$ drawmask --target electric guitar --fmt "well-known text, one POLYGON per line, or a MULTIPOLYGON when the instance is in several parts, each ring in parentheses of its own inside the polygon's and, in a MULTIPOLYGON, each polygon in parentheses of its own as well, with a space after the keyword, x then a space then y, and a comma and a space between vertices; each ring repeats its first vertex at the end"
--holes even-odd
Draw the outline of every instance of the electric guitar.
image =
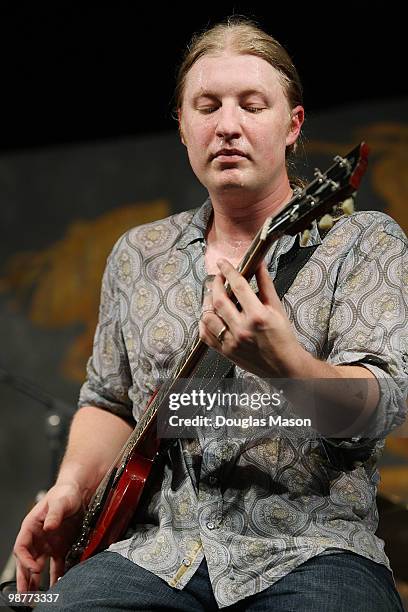
MULTIPOLYGON (((174 386, 182 380, 193 377, 195 369, 209 347, 196 337, 183 361, 178 367, 170 382, 163 385, 155 392, 135 428, 93 496, 85 513, 79 537, 68 552, 65 562, 65 570, 101 551, 120 539, 125 532, 134 514, 149 475, 160 455, 167 451, 169 441, 157 438, 156 418, 159 408, 164 406, 174 386)), ((241 274, 248 280, 252 278, 259 264, 272 244, 285 234, 295 235, 303 231, 301 240, 307 241, 309 228, 314 219, 320 219, 318 224, 321 229, 328 230, 334 221, 329 212, 338 212, 340 204, 343 214, 352 214, 352 196, 357 190, 367 166, 368 148, 365 143, 361 143, 347 155, 334 157, 334 162, 325 173, 316 168, 313 180, 304 189, 296 191, 288 204, 275 216, 267 219, 255 237, 238 268, 241 274)), ((236 300, 227 284, 227 293, 236 304, 236 300)))

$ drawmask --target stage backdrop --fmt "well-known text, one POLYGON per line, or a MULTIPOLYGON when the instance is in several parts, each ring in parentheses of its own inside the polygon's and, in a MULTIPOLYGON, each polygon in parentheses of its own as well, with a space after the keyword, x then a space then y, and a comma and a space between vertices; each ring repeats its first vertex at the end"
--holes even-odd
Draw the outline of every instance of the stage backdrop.
MULTIPOLYGON (((0 468, 2 488, 0 552, 0 569, 8 556, 21 520, 39 489, 48 486, 58 431, 56 415, 65 426, 75 408, 78 390, 84 375, 85 363, 90 353, 98 308, 100 281, 107 255, 118 237, 130 227, 198 206, 205 200, 206 193, 191 171, 185 149, 175 132, 161 135, 74 145, 9 154, 0 158, 1 239, 0 244, 0 391, 1 395, 0 468)), ((306 118, 304 156, 299 165, 301 174, 310 179, 314 167, 326 168, 335 154, 344 154, 363 138, 371 148, 369 171, 360 190, 357 204, 359 209, 385 210, 408 231, 408 124, 406 120, 407 99, 397 99, 335 110, 306 118)), ((406 462, 403 454, 390 462, 406 462)))

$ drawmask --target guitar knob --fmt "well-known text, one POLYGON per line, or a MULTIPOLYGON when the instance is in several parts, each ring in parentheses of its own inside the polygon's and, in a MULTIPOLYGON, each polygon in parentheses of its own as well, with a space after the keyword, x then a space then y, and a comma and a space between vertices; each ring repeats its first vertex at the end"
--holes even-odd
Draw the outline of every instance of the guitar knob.
POLYGON ((333 218, 330 214, 326 214, 319 220, 318 225, 318 227, 323 230, 328 230, 332 228, 334 224, 334 222, 333 218))
POLYGON ((350 216, 354 211, 354 198, 350 197, 343 201, 344 202, 340 205, 345 215, 350 216))
POLYGON ((300 245, 302 246, 306 246, 307 242, 309 241, 310 235, 310 231, 311 230, 307 229, 303 231, 300 238, 300 245))

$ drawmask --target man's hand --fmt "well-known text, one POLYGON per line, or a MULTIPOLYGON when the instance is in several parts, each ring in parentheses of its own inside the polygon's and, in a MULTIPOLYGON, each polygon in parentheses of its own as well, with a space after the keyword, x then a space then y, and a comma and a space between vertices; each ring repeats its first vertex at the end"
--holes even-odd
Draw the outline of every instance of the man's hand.
MULTIPOLYGON (((344 392, 338 393, 338 386, 320 384, 315 391, 314 401, 319 410, 318 421, 322 431, 341 432, 343 437, 360 435, 376 410, 380 396, 378 383, 373 373, 362 364, 333 365, 315 358, 300 345, 263 262, 256 274, 259 291, 259 300, 244 278, 225 259, 217 263, 222 274, 215 276, 211 294, 207 294, 200 323, 200 336, 203 341, 226 356, 243 369, 263 378, 292 378, 308 380, 345 379, 344 392), (241 313, 225 293, 224 279, 229 280, 232 290, 242 307, 241 313), (357 387, 358 393, 347 392, 352 379, 364 379, 364 383, 357 387)), ((304 416, 299 410, 301 406, 296 402, 297 415, 304 416)))
POLYGON ((68 484, 55 484, 28 514, 23 521, 14 546, 14 554, 16 558, 17 572, 17 591, 39 590, 41 574, 49 557, 50 559, 50 585, 51 587, 64 572, 64 563, 65 557, 79 530, 83 514, 83 505, 81 493, 77 484, 73 482, 68 484))
POLYGON ((301 361, 308 354, 298 341, 268 273, 264 261, 259 267, 256 275, 259 291, 259 299, 255 294, 247 282, 227 260, 223 259, 217 262, 221 274, 216 275, 212 287, 212 304, 206 303, 200 323, 200 337, 206 344, 224 354, 243 369, 265 378, 289 377, 298 371, 301 361), (241 313, 228 297, 224 285, 224 279, 229 281, 230 285, 242 308, 241 313), (220 334, 225 325, 225 332, 220 334))
POLYGON ((96 406, 88 405, 80 408, 74 416, 71 426, 67 448, 56 483, 24 519, 15 543, 14 551, 17 565, 17 587, 19 591, 37 590, 40 583, 41 573, 50 557, 50 584, 54 584, 64 571, 65 557, 78 534, 82 521, 84 510, 105 474, 111 467, 120 450, 131 434, 134 428, 118 416, 96 406))

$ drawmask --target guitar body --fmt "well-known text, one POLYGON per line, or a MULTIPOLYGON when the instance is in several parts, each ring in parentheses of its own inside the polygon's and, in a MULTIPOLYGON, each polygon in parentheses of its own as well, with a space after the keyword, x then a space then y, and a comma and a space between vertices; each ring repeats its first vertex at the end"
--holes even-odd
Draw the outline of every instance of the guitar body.
POLYGON ((154 461, 139 454, 135 451, 132 455, 117 482, 108 494, 103 511, 89 537, 88 543, 80 557, 80 562, 85 560, 108 547, 113 543, 119 540, 126 530, 138 504, 154 461))

